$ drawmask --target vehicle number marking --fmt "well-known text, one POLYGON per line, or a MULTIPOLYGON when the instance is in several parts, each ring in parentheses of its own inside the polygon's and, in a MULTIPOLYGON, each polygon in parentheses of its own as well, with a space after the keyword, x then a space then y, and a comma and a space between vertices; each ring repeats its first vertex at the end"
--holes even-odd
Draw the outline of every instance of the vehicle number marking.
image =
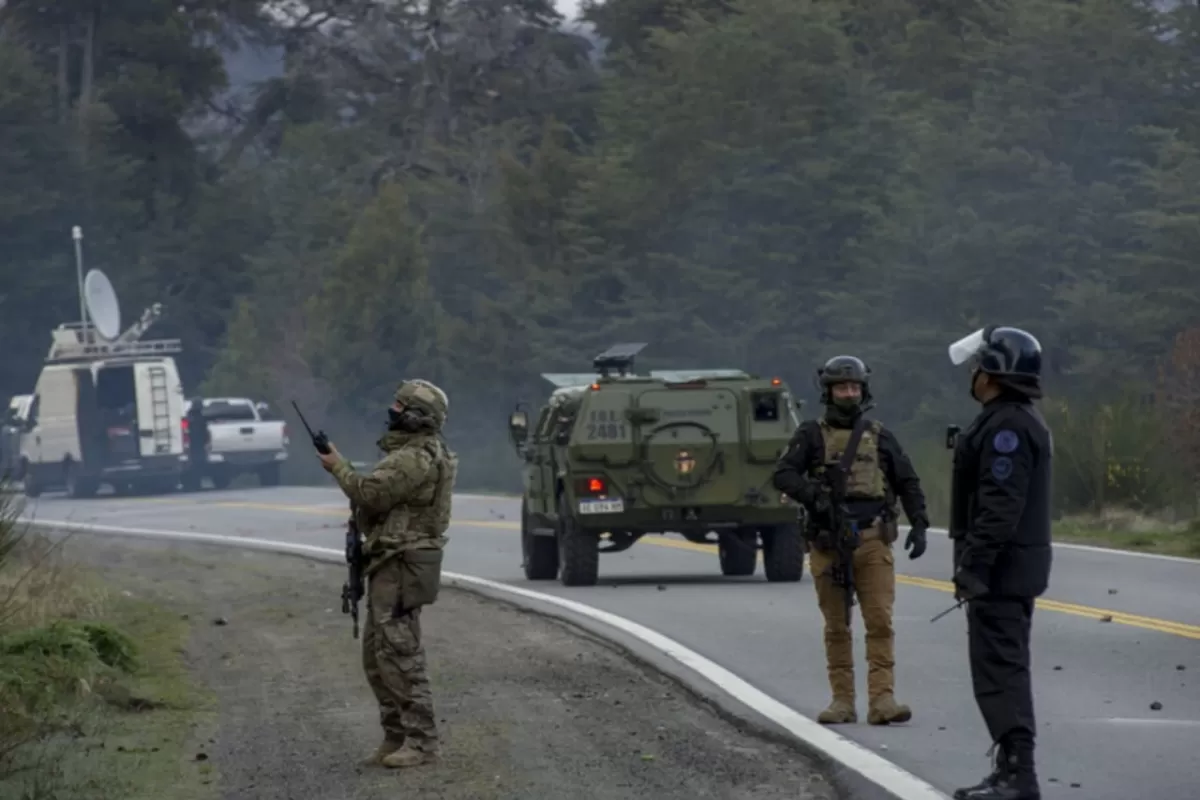
POLYGON ((619 498, 615 499, 593 500, 581 500, 579 503, 579 513, 584 514, 621 513, 624 511, 623 500, 619 498))

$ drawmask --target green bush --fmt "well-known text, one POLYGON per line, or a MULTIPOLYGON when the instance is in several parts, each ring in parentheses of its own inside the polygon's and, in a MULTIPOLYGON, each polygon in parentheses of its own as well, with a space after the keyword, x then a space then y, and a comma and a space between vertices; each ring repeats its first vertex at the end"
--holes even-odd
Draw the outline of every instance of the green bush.
POLYGON ((1167 429, 1153 403, 1133 392, 1126 392, 1110 402, 1049 401, 1043 406, 1054 435, 1055 451, 1054 499, 1057 511, 1062 514, 1097 513, 1109 508, 1124 508, 1146 513, 1154 513, 1188 504, 1186 493, 1191 478, 1171 460, 1167 429))

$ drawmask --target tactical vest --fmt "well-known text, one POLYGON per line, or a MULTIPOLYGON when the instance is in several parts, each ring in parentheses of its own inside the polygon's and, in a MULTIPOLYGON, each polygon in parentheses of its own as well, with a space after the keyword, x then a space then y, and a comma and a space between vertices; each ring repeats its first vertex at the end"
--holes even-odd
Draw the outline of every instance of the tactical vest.
MULTIPOLYGON (((878 441, 882 426, 878 421, 872 420, 867 425, 863 432, 847 481, 847 499, 858 500, 886 500, 888 494, 883 470, 879 457, 878 441)), ((852 429, 834 427, 822 418, 819 423, 825 447, 824 467, 835 468, 850 440, 852 429)))
POLYGON ((418 447, 431 457, 428 471, 414 493, 406 502, 391 509, 383 519, 359 520, 360 530, 366 531, 365 551, 374 560, 402 551, 432 547, 441 548, 445 543, 444 534, 450 524, 453 488, 457 472, 458 458, 436 437, 430 436, 424 440, 410 445, 418 447))

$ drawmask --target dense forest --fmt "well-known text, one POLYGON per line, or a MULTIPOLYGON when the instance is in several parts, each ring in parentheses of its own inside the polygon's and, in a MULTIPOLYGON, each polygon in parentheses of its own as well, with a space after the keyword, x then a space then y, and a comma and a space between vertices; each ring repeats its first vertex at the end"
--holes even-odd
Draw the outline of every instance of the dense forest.
MULTIPOLYGON (((369 460, 391 390, 404 375, 440 382, 452 397, 448 438, 462 455, 461 488, 516 489, 520 464, 506 443, 505 416, 515 401, 544 397, 543 371, 585 371, 593 355, 616 341, 648 341, 640 368, 737 367, 784 378, 814 406, 813 371, 831 355, 857 353, 872 366, 878 417, 897 430, 920 467, 936 509, 946 494, 941 429, 974 413, 965 375, 949 366, 945 345, 988 322, 1024 325, 1042 340, 1048 363, 1046 407, 1056 427, 1060 512, 1115 506, 1191 511, 1200 470, 1200 7, 1130 0, 616 0, 584 5, 584 23, 566 25, 549 0, 338 0, 268 4, 243 0, 7 0, 0 20, 0 392, 30 391, 54 325, 77 316, 71 225, 84 226, 87 265, 102 267, 116 285, 127 322, 158 300, 167 312, 153 333, 182 337, 185 391, 262 396, 282 411, 295 398, 352 455, 369 460), (230 65, 261 58, 273 68, 235 83, 230 65)), ((322 478, 293 422, 293 480, 322 478)))

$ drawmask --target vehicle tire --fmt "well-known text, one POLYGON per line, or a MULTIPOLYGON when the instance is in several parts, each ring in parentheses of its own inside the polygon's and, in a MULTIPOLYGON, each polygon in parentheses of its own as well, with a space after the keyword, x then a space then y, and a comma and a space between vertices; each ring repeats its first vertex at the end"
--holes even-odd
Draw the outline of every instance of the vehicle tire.
POLYGON ((769 582, 795 582, 801 580, 804 569, 804 551, 802 534, 799 525, 789 523, 762 529, 764 558, 764 571, 769 582))
POLYGON ((752 576, 756 571, 758 556, 757 532, 753 529, 740 529, 735 531, 723 531, 719 533, 718 552, 722 574, 726 576, 752 576))
POLYGON ((64 485, 66 496, 76 499, 86 499, 94 496, 98 489, 98 485, 95 481, 79 475, 79 468, 73 463, 69 462, 64 465, 64 485))
POLYGON ((558 505, 557 537, 560 562, 560 580, 563 586, 591 586, 596 584, 598 577, 599 555, 599 537, 592 533, 583 530, 578 526, 565 495, 560 495, 558 505))
POLYGON ((226 469, 218 467, 212 470, 209 477, 215 489, 221 490, 228 488, 232 481, 232 474, 226 469))
POLYGON ((192 492, 201 490, 202 486, 202 476, 194 472, 185 472, 181 477, 180 483, 183 491, 192 492))
POLYGON ((258 470, 258 477, 260 486, 269 487, 279 486, 281 479, 281 465, 277 462, 263 467, 258 470))
POLYGON ((558 576, 559 568, 559 555, 557 537, 534 535, 528 519, 526 501, 523 497, 521 509, 521 525, 523 568, 527 580, 552 580, 558 576))

